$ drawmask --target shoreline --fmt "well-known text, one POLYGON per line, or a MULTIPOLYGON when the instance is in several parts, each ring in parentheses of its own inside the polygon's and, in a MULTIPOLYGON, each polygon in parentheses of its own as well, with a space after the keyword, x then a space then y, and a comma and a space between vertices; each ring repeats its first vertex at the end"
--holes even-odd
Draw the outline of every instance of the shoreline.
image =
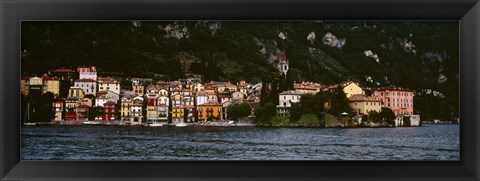
MULTIPOLYGON (((73 121, 68 123, 52 122, 37 122, 32 125, 23 125, 21 126, 30 127, 53 126, 102 126, 109 127, 113 126, 118 127, 248 127, 271 128, 308 128, 331 129, 351 129, 374 128, 396 128, 396 126, 336 126, 324 127, 318 126, 296 125, 282 126, 262 125, 258 125, 254 123, 236 123, 230 124, 227 122, 215 122, 193 123, 187 123, 183 126, 177 126, 177 124, 172 123, 168 124, 164 124, 160 126, 150 126, 147 124, 135 125, 125 124, 122 122, 111 122, 91 121, 73 121), (90 122, 86 124, 85 122, 90 122)), ((459 125, 459 123, 424 123, 419 126, 397 126, 400 127, 406 128, 409 127, 420 127, 423 125, 459 125)))

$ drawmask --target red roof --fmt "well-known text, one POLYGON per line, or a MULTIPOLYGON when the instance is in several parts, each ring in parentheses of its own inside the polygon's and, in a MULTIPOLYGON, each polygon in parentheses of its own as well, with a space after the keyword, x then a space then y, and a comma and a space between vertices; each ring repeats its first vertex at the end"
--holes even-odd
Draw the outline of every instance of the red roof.
POLYGON ((285 63, 286 63, 287 60, 286 57, 285 49, 283 49, 283 57, 282 62, 285 63))
POLYGON ((115 105, 118 104, 112 101, 107 101, 109 102, 104 103, 104 105, 115 105))
POLYGON ((51 72, 62 73, 73 73, 74 71, 70 69, 64 68, 59 68, 61 69, 56 69, 51 71, 51 72))

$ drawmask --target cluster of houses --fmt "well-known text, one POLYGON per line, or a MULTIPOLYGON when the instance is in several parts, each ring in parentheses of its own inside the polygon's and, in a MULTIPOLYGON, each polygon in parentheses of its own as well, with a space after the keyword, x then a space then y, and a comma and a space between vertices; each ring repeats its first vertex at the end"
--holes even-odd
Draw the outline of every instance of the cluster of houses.
MULTIPOLYGON (((95 107, 101 109, 101 114, 96 114, 94 119, 104 121, 118 120, 131 125, 139 125, 143 123, 183 123, 213 120, 223 120, 228 118, 226 108, 231 104, 241 102, 248 102, 251 106, 253 115, 255 106, 260 102, 262 83, 250 84, 245 81, 241 81, 235 84, 228 82, 214 82, 202 83, 201 78, 196 76, 169 82, 161 81, 155 82, 149 78, 139 78, 135 77, 127 79, 131 82, 131 90, 121 90, 119 78, 107 77, 97 77, 97 70, 95 66, 88 67, 78 67, 76 72, 67 68, 52 70, 40 77, 22 77, 21 84, 21 92, 25 95, 33 94, 40 95, 49 92, 53 93, 56 99, 53 103, 53 109, 55 113, 54 121, 64 121, 89 120, 90 108, 95 107), (60 90, 64 86, 68 86, 68 93, 62 98, 60 90), (62 85, 62 80, 69 80, 70 84, 62 85)), ((339 85, 343 89, 350 106, 358 116, 367 114, 371 111, 380 112, 382 107, 390 108, 397 117, 396 126, 401 126, 403 122, 403 117, 408 116, 412 118, 412 126, 418 125, 420 121, 419 116, 413 114, 413 98, 415 94, 413 90, 391 87, 360 87, 358 83, 348 81, 336 85, 326 86, 312 82, 294 83, 293 89, 279 93, 279 103, 277 107, 277 115, 289 117, 289 111, 293 103, 298 103, 303 94, 313 94, 323 91, 337 91, 339 85)), ((288 61, 284 49, 283 54, 276 64, 279 73, 286 75, 289 69, 288 61)), ((331 108, 331 103, 326 102, 324 106, 327 110, 331 108)))
POLYGON ((131 85, 131 90, 121 90, 119 79, 110 77, 97 77, 97 71, 95 66, 89 67, 79 67, 76 74, 73 70, 64 68, 53 70, 41 77, 22 77, 21 84, 21 93, 28 96, 37 90, 41 94, 52 92, 56 98, 52 105, 55 113, 54 121, 88 121, 93 107, 101 109, 101 114, 95 115, 95 121, 121 121, 126 124, 135 125, 155 123, 185 123, 212 120, 222 120, 228 117, 226 109, 231 103, 248 102, 253 107, 260 102, 261 83, 249 84, 245 81, 241 81, 235 84, 228 82, 214 82, 202 83, 200 78, 194 77, 167 82, 163 81, 154 82, 148 78, 129 78, 131 85), (68 86, 68 93, 65 98, 60 96, 61 86, 68 86), (71 80, 74 85, 61 85, 61 80, 71 80))
MULTIPOLYGON (((347 98, 349 107, 353 110, 356 115, 365 115, 372 111, 380 112, 382 107, 388 108, 392 110, 396 117, 396 126, 401 126, 403 123, 403 117, 407 116, 412 118, 412 126, 415 126, 419 124, 420 120, 418 115, 414 115, 413 108, 413 98, 416 93, 412 90, 393 87, 360 87, 359 84, 351 81, 347 81, 337 85, 329 86, 323 86, 317 83, 310 82, 294 83, 293 90, 286 91, 279 93, 279 103, 277 106, 277 114, 281 116, 289 116, 289 110, 293 103, 298 103, 303 94, 315 94, 321 91, 328 91, 335 92, 340 85, 347 98)), ((327 101, 323 107, 327 110, 331 108, 331 103, 327 101)))
MULTIPOLYGON (((359 84, 352 81, 348 81, 335 85, 329 86, 325 86, 318 83, 308 82, 294 83, 293 90, 290 90, 279 93, 279 103, 277 106, 277 115, 282 116, 289 116, 289 110, 293 103, 298 103, 303 94, 315 94, 321 91, 325 91, 336 92, 339 86, 340 86, 347 97, 349 106, 358 115, 365 115, 372 111, 380 112, 382 107, 388 108, 392 110, 396 117, 395 126, 403 126, 403 117, 409 117, 411 120, 411 126, 418 126, 420 122, 420 118, 419 115, 414 115, 413 108, 413 98, 416 94, 413 90, 394 87, 366 87, 362 88, 359 84)), ((289 65, 284 49, 282 57, 277 63, 277 68, 280 73, 286 75, 289 69, 289 65)), ((327 110, 331 108, 331 103, 327 101, 323 107, 327 110)), ((356 120, 361 121, 361 118, 356 120)))

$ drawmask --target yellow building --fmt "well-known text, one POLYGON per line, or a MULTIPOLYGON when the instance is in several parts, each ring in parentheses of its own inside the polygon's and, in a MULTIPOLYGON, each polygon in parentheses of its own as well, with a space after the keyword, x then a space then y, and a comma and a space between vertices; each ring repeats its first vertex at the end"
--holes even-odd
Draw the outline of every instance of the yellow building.
MULTIPOLYGON (((336 92, 338 88, 338 86, 341 86, 343 91, 345 94, 347 99, 351 97, 353 95, 362 95, 364 94, 363 90, 357 83, 349 81, 350 82, 342 82, 341 84, 337 85, 329 86, 324 89, 324 90, 332 92, 336 92)), ((332 103, 330 102, 325 102, 324 105, 324 109, 326 110, 330 110, 332 106, 332 103)))
POLYGON ((342 87, 343 87, 343 91, 345 92, 347 98, 351 97, 350 96, 359 94, 363 94, 363 92, 362 88, 358 86, 359 85, 353 82, 347 82, 345 83, 344 83, 342 87))
POLYGON ((132 96, 130 95, 124 95, 121 99, 121 109, 120 111, 121 115, 121 120, 124 121, 130 121, 132 114, 131 116, 132 96))
POLYGON ((225 83, 221 82, 223 83, 219 83, 215 86, 217 87, 217 92, 222 93, 222 92, 226 92, 227 89, 229 92, 233 92, 237 91, 237 86, 233 84, 229 83, 231 82, 225 83))
POLYGON ((55 97, 55 98, 59 96, 60 85, 60 81, 58 79, 50 78, 48 79, 44 79, 44 82, 46 86, 46 90, 44 90, 44 93, 49 92, 53 93, 55 97))
POLYGON ((173 122, 177 122, 179 123, 184 121, 182 121, 184 118, 184 108, 182 107, 175 107, 173 108, 172 109, 172 118, 173 122))
POLYGON ((352 108, 354 112, 358 112, 360 114, 367 114, 371 111, 375 111, 380 112, 381 110, 381 101, 376 99, 372 97, 368 97, 364 95, 360 94, 356 94, 351 96, 348 98, 349 103, 349 107, 351 107, 352 108))
POLYGON ((28 89, 29 79, 31 78, 24 76, 22 76, 21 81, 21 93, 26 96, 28 96, 28 89))
POLYGON ((208 102, 197 106, 198 108, 197 112, 198 114, 198 118, 200 121, 223 120, 223 118, 222 105, 217 102, 208 102))
POLYGON ((39 77, 31 77, 29 80, 29 85, 42 85, 43 83, 41 78, 39 77))
POLYGON ((76 87, 70 87, 69 91, 68 98, 74 98, 79 99, 79 100, 84 98, 84 93, 82 88, 76 87))
POLYGON ((330 86, 326 88, 328 90, 332 92, 336 92, 339 85, 340 86, 341 86, 343 91, 346 95, 347 99, 348 98, 353 95, 358 94, 364 94, 363 91, 363 90, 357 83, 348 81, 350 82, 342 82, 341 84, 337 85, 330 86))
POLYGON ((132 85, 132 88, 135 95, 142 96, 144 95, 144 86, 140 84, 138 85, 132 85))

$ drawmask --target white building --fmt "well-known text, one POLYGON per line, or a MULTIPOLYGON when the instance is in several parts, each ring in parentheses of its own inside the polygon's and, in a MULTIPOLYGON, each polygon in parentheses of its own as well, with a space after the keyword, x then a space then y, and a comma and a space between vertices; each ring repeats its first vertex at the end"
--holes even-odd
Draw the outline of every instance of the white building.
POLYGON ((196 83, 198 84, 195 84, 194 88, 194 92, 197 92, 204 91, 204 86, 200 83, 196 83))
POLYGON ((244 96, 245 96, 242 92, 236 91, 237 92, 233 92, 232 95, 232 100, 238 102, 240 102, 244 100, 244 96))
POLYGON ((142 111, 143 103, 144 99, 140 96, 134 97, 131 105, 131 116, 130 125, 141 125, 142 123, 143 115, 142 111))
POLYGON ((95 65, 90 67, 80 67, 76 70, 79 72, 79 79, 90 79, 96 81, 97 79, 97 73, 95 65))
POLYGON ((208 102, 208 97, 207 93, 203 92, 197 92, 196 95, 196 102, 197 106, 200 105, 204 104, 208 102))
POLYGON ((217 94, 213 93, 209 93, 211 92, 207 93, 208 97, 208 100, 206 101, 211 102, 218 102, 218 98, 217 94))
POLYGON ((400 116, 396 116, 395 122, 395 126, 407 126, 409 125, 405 125, 405 117, 409 117, 410 119, 410 126, 420 126, 420 115, 398 115, 400 116))
POLYGON ((106 97, 96 97, 95 102, 95 106, 98 107, 104 107, 104 104, 109 101, 108 100, 106 97))
POLYGON ((160 121, 168 121, 169 109, 169 98, 167 89, 160 89, 158 93, 159 94, 158 101, 158 117, 160 121))
POLYGON ((120 85, 119 81, 113 78, 107 77, 103 78, 101 77, 97 79, 98 83, 98 91, 106 91, 110 90, 116 93, 116 94, 120 94, 120 85))
POLYGON ((74 82, 74 86, 82 89, 85 95, 92 94, 90 95, 96 96, 97 90, 97 82, 95 80, 91 79, 79 79, 74 82))
POLYGON ((279 94, 279 105, 277 105, 277 114, 281 116, 287 116, 289 115, 289 111, 292 106, 292 103, 296 103, 300 102, 300 99, 303 94, 303 92, 302 91, 290 90, 289 91, 285 91, 279 94))
POLYGON ((258 83, 256 84, 252 84, 254 85, 249 84, 248 87, 248 95, 251 96, 249 95, 259 96, 261 95, 262 83, 258 83))

